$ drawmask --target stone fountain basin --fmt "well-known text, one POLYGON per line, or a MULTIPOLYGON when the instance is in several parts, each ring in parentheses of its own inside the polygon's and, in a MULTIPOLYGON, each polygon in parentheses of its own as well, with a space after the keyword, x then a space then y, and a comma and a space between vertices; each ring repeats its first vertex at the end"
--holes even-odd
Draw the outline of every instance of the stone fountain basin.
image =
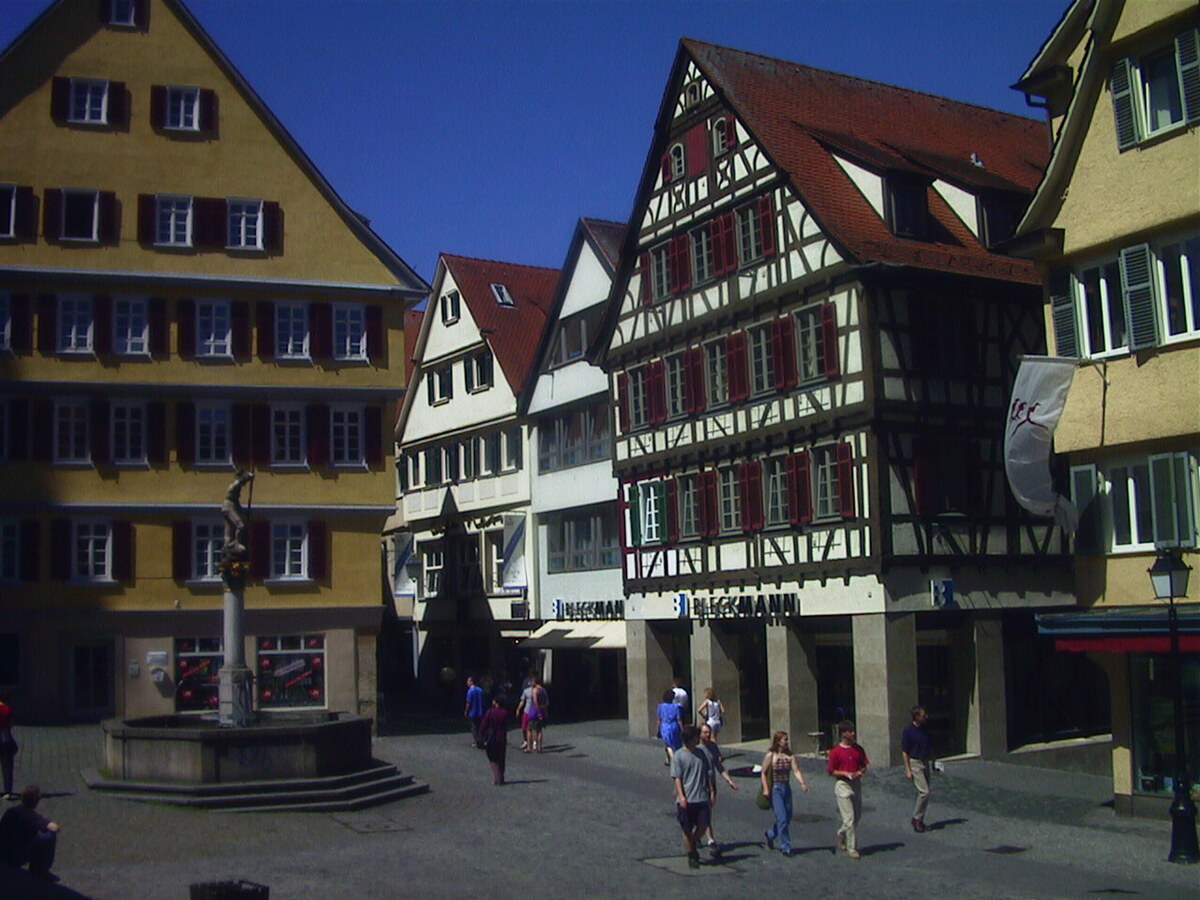
POLYGON ((217 722, 183 714, 103 721, 106 775, 121 781, 209 784, 312 778, 348 774, 364 770, 372 764, 371 749, 372 718, 346 713, 318 712, 311 713, 263 714, 256 724, 245 727, 221 727, 217 722))

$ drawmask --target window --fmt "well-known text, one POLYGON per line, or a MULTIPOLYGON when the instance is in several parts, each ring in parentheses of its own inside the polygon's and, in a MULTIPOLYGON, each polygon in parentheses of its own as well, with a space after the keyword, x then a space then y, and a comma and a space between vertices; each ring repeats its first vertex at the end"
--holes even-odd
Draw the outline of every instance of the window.
POLYGON ((263 248, 263 201, 231 198, 227 202, 227 247, 231 249, 252 249, 257 250, 263 248))
POLYGON ((196 301, 196 356, 203 358, 229 358, 232 354, 232 338, 230 304, 225 300, 208 300, 202 299, 196 301))
POLYGON ((599 315, 597 310, 572 316, 561 320, 550 354, 550 366, 561 366, 583 357, 599 315))
POLYGON ((309 359, 310 353, 308 307, 306 303, 281 301, 275 304, 275 357, 285 359, 309 359))
POLYGON ((493 357, 491 351, 486 348, 467 357, 464 361, 464 373, 467 392, 483 391, 492 386, 493 374, 493 357))
POLYGON ((162 246, 182 246, 187 247, 192 245, 192 197, 186 196, 156 195, 156 221, 155 244, 162 246))
POLYGON ((0 519, 0 582, 7 583, 14 583, 20 579, 21 563, 20 522, 9 519, 0 519))
POLYGON ((1164 319, 1167 339, 1184 336, 1193 336, 1200 333, 1200 235, 1162 247, 1159 253, 1165 306, 1164 319))
POLYGON ((666 498, 665 483, 661 481, 653 481, 629 486, 629 501, 632 541, 634 546, 652 545, 662 543, 666 537, 666 498))
POLYGON ((523 465, 523 434, 521 426, 517 426, 503 431, 503 456, 502 467, 504 471, 519 471, 523 465))
POLYGON ((333 406, 330 415, 331 441, 331 460, 333 465, 360 466, 365 463, 363 408, 355 406, 351 407, 333 406))
POLYGON ((718 509, 720 532, 725 533, 741 531, 740 481, 737 469, 731 466, 718 470, 718 509))
POLYGON ((79 124, 107 124, 109 85, 108 80, 70 78, 70 96, 67 121, 79 124))
POLYGON ((795 313, 798 362, 798 376, 801 383, 836 376, 839 370, 836 339, 836 311, 833 303, 825 302, 801 309, 795 313))
POLYGON ((714 278, 713 247, 710 225, 706 224, 690 232, 692 273, 693 284, 700 285, 714 278))
POLYGON ((323 707, 326 701, 325 686, 325 636, 321 634, 259 637, 257 655, 257 680, 259 707, 265 709, 308 707, 323 707))
POLYGON ((219 566, 224 542, 224 525, 219 519, 196 521, 191 526, 190 559, 191 563, 190 572, 191 580, 214 582, 220 580, 219 566))
POLYGON ((108 9, 108 23, 115 26, 132 27, 137 25, 136 16, 137 0, 109 0, 108 9))
POLYGON ((195 457, 197 464, 214 465, 227 465, 231 462, 230 409, 225 405, 197 404, 196 413, 195 457))
POLYGON ((501 458, 502 452, 500 432, 496 431, 483 436, 478 439, 482 445, 480 475, 494 475, 499 473, 501 465, 501 458))
POLYGON ((440 298, 441 316, 443 324, 451 324, 458 321, 460 314, 461 297, 459 291, 455 290, 447 293, 440 298))
POLYGON ((781 456, 764 460, 762 465, 765 515, 765 523, 767 527, 789 525, 788 483, 786 460, 781 456))
POLYGON ((815 448, 811 451, 813 512, 814 520, 821 520, 841 517, 841 487, 839 476, 836 448, 832 446, 815 448))
POLYGON ((666 392, 666 410, 668 419, 682 417, 687 412, 686 379, 686 368, 685 357, 683 353, 677 353, 667 357, 664 361, 666 392))
POLYGON ((538 459, 539 471, 546 472, 609 458, 611 454, 611 435, 607 405, 601 402, 588 406, 568 411, 541 419, 538 425, 538 459))
POLYGON ((334 358, 340 360, 366 360, 368 356, 368 349, 365 306, 358 304, 336 304, 333 309, 334 344, 333 351, 334 358))
POLYGON ((648 366, 642 366, 628 371, 628 403, 629 407, 628 422, 630 429, 638 429, 646 426, 649 421, 648 366))
POLYGON ((66 295, 58 297, 57 324, 57 351, 63 353, 90 353, 93 348, 93 320, 92 299, 88 297, 66 295))
POLYGON ((61 193, 61 222, 60 237, 64 240, 97 241, 99 237, 99 191, 84 189, 64 189, 61 193))
POLYGON ((442 576, 444 565, 444 551, 442 542, 437 542, 421 545, 421 556, 423 567, 423 584, 425 600, 436 597, 442 592, 442 576))
POLYGON ((1111 71, 1109 84, 1113 105, 1118 148, 1124 150, 1185 123, 1200 120, 1200 55, 1198 31, 1193 28, 1181 33, 1168 45, 1159 47, 1140 57, 1130 57, 1117 60, 1111 71))
POLYGON ((1121 287, 1119 268, 1115 260, 1083 270, 1075 283, 1079 306, 1083 319, 1085 339, 1088 355, 1096 355, 1115 350, 1125 350, 1128 338, 1125 308, 1121 287))
POLYGON ((712 406, 720 406, 729 403, 729 387, 727 347, 724 340, 715 340, 704 344, 705 378, 705 384, 708 401, 712 406))
POLYGON ((763 255, 756 209, 751 206, 739 208, 736 212, 736 230, 738 251, 740 263, 744 265, 758 259, 763 255))
POLYGON ((552 515, 547 523, 548 567, 549 572, 582 571, 617 567, 619 561, 619 545, 615 510, 611 505, 604 508, 552 515))
POLYGON ((714 158, 724 153, 736 145, 736 131, 733 119, 724 117, 713 120, 711 127, 711 151, 714 158))
POLYGON ((116 355, 141 356, 149 355, 149 321, 147 301, 143 298, 115 298, 113 312, 112 351, 116 355))
POLYGON ((308 558, 308 536, 306 524, 302 522, 275 521, 271 525, 271 547, 270 578, 274 580, 309 580, 308 558))
POLYGON ((681 475, 677 480, 677 495, 679 535, 683 539, 698 537, 700 530, 700 504, 701 500, 699 478, 698 474, 681 475))
POLYGON ((95 520, 80 520, 72 523, 72 553, 70 575, 71 580, 80 581, 112 581, 112 534, 110 522, 95 520))
POLYGON ((504 284, 492 283, 490 287, 497 302, 500 306, 509 307, 513 307, 515 303, 514 299, 508 289, 504 284))
POLYGON ((147 461, 146 442, 146 410, 144 402, 112 401, 110 409, 111 423, 110 446, 111 460, 115 465, 145 465, 147 461))
POLYGON ((60 399, 55 402, 54 437, 54 462, 66 464, 90 464, 89 415, 89 406, 85 401, 74 399, 60 399))
POLYGON ((306 462, 305 449, 305 423, 304 408, 297 405, 277 405, 271 407, 271 465, 302 465, 306 462))
POLYGON ((429 406, 438 405, 449 401, 453 395, 453 371, 450 363, 427 371, 428 398, 429 406))
POLYGON ((889 176, 885 183, 885 207, 888 226, 896 236, 921 240, 926 236, 927 202, 927 187, 923 182, 898 176, 889 176))
POLYGON ((669 296, 671 292, 670 244, 663 244, 651 249, 650 254, 651 269, 650 273, 652 297, 657 300, 669 296))
POLYGON ((166 105, 163 126, 169 129, 195 131, 200 130, 200 89, 196 87, 168 86, 166 90, 166 105))
POLYGON ((684 147, 682 143, 678 143, 671 146, 668 152, 668 162, 665 173, 668 177, 664 180, 676 180, 684 176, 685 172, 686 157, 684 147))
POLYGON ((0 238, 15 238, 17 234, 17 224, 16 209, 17 205, 16 194, 16 186, 11 184, 0 184, 0 238))
POLYGON ((1159 547, 1194 547, 1197 543, 1197 469, 1195 453, 1180 452, 1114 460, 1099 467, 1093 465, 1073 467, 1071 471, 1072 495, 1080 511, 1080 525, 1076 548, 1079 553, 1142 552, 1159 547))
POLYGON ((772 325, 765 324, 749 329, 750 369, 752 395, 757 396, 774 390, 775 384, 774 354, 772 344, 772 325))
POLYGON ((425 486, 435 486, 443 483, 442 453, 439 447, 431 447, 424 450, 425 470, 425 486))
POLYGON ((218 637, 196 638, 175 638, 176 681, 175 706, 176 712, 199 712, 218 709, 219 704, 219 673, 224 661, 222 645, 222 639, 218 637))

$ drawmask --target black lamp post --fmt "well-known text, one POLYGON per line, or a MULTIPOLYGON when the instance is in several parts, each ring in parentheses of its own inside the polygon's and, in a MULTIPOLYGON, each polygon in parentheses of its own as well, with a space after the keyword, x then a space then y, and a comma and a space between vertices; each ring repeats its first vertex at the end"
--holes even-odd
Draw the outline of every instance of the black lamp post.
POLYGON ((1182 657, 1179 644, 1179 631, 1175 597, 1187 597, 1188 577, 1191 569, 1175 552, 1165 550, 1160 553, 1149 572, 1155 594, 1158 599, 1168 601, 1170 645, 1172 663, 1175 745, 1174 797, 1170 809, 1172 824, 1171 845, 1168 860, 1177 863, 1200 863, 1200 847, 1197 842, 1196 820, 1197 808, 1191 797, 1191 780, 1188 770, 1185 741, 1186 733, 1183 711, 1182 657))

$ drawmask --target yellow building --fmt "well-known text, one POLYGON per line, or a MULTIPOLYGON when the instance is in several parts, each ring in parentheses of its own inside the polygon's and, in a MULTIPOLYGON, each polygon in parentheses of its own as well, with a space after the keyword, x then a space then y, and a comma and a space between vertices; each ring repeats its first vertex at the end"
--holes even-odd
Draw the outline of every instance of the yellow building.
MULTIPOLYGON (((1053 334, 1052 354, 1082 359, 1055 440, 1056 450, 1069 458, 1071 491, 1083 517, 1075 542, 1076 588, 1081 614, 1043 617, 1042 628, 1064 650, 1089 652, 1108 671, 1112 720, 1112 767, 1118 812, 1160 811, 1173 787, 1175 746, 1165 604, 1156 600, 1146 573, 1160 551, 1170 550, 1194 568, 1197 560, 1197 460, 1200 455, 1200 12, 1194 0, 1122 3, 1118 0, 1075 0, 1016 86, 1048 110, 1056 142, 1046 175, 1018 233, 1020 251, 1038 259, 1047 282, 1047 332, 1053 334)), ((1182 609, 1187 746, 1193 782, 1200 768, 1200 615, 1185 605, 1182 609)), ((1193 577, 1185 602, 1200 601, 1200 579, 1193 577)))
POLYGON ((179 0, 57 0, 0 55, 0 685, 12 686, 19 719, 47 721, 153 714, 214 708, 220 660, 222 589, 215 562, 224 538, 219 507, 238 467, 258 473, 240 499, 250 505, 252 577, 245 591, 248 664, 256 671, 256 702, 263 708, 311 707, 374 713, 375 651, 383 600, 379 533, 394 501, 390 428, 404 378, 403 316, 428 287, 343 201, 179 0))

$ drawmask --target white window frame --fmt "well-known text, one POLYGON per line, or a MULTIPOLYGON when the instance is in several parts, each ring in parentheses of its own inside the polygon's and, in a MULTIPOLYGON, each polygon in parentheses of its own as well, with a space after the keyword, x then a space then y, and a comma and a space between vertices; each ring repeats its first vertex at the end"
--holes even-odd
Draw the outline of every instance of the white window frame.
POLYGON ((457 290, 451 290, 440 297, 440 301, 441 319, 443 324, 448 325, 455 323, 459 320, 461 313, 461 293, 457 290))
POLYGON ((111 522, 103 519, 76 519, 71 522, 70 576, 74 583, 111 583, 113 579, 113 538, 111 522))
POLYGON ((794 313, 795 323, 798 380, 801 384, 826 379, 826 368, 824 334, 824 324, 822 310, 823 304, 819 303, 802 308, 794 313))
POLYGON ((692 280, 694 285, 700 285, 711 281, 715 276, 712 235, 710 224, 706 223, 689 232, 691 266, 692 264, 692 280))
POLYGON ((445 364, 429 369, 427 377, 431 378, 432 390, 432 405, 437 406, 449 402, 453 397, 453 366, 449 364, 445 364))
POLYGON ((1089 465, 1071 467, 1072 497, 1086 517, 1089 504, 1100 504, 1089 513, 1096 517, 1098 546, 1093 549, 1105 554, 1148 553, 1160 548, 1196 547, 1199 529, 1197 510, 1200 506, 1200 481, 1197 477, 1197 455, 1195 451, 1178 452, 1114 458, 1104 461, 1101 466, 1089 465))
POLYGON ((524 435, 522 426, 514 426, 501 431, 502 456, 501 461, 501 472, 519 472, 523 465, 524 453, 524 435))
POLYGON ((333 466, 357 467, 365 467, 365 423, 364 408, 360 405, 337 404, 330 407, 330 458, 333 466))
POLYGON ((204 298, 195 300, 196 325, 195 329, 196 339, 195 354, 197 358, 232 359, 232 314, 230 300, 204 298))
POLYGON ((136 14, 136 0, 110 0, 108 21, 109 25, 121 27, 137 27, 136 14))
POLYGON ((277 582, 310 581, 309 537, 307 522, 293 519, 272 520, 270 526, 271 542, 270 571, 269 580, 277 582))
POLYGON ((146 403, 138 400, 113 400, 109 408, 109 441, 111 460, 114 465, 144 467, 148 464, 147 449, 147 434, 146 403))
POLYGON ((11 239, 16 237, 16 184, 0 183, 0 238, 11 239))
POLYGON ((837 445, 826 445, 811 448, 812 512, 814 522, 837 520, 842 518, 840 498, 841 487, 838 475, 837 445))
POLYGON ((200 131, 200 89, 194 86, 168 85, 166 89, 166 106, 164 112, 164 128, 171 130, 195 132, 200 131))
POLYGON ((773 352, 773 323, 767 322, 747 329, 747 335, 750 375, 750 390, 752 398, 762 396, 775 391, 775 360, 773 352))
POLYGON ((221 574, 219 568, 224 542, 224 526, 222 520, 214 517, 191 521, 189 581, 211 583, 221 581, 221 574))
POLYGON ((271 466, 276 467, 288 467, 303 466, 307 464, 306 449, 306 408, 301 404, 272 404, 270 408, 271 426, 270 452, 271 466))
POLYGON ((684 177, 686 170, 686 156, 685 149, 682 143, 676 143, 671 145, 668 151, 670 172, 670 179, 672 182, 684 177))
POLYGON ((593 571, 618 568, 620 552, 616 520, 612 506, 607 507, 564 511, 551 514, 547 521, 547 570, 551 573, 593 571))
POLYGON ((115 355, 144 357, 150 355, 149 337, 149 305, 147 299, 140 297, 116 297, 113 301, 112 351, 115 355))
POLYGON ((366 308, 364 304, 338 303, 333 305, 333 357, 340 361, 364 361, 368 359, 368 349, 366 319, 366 308))
POLYGON ((311 336, 308 304, 301 301, 282 300, 276 302, 274 320, 275 354, 276 358, 306 361, 310 360, 310 344, 311 336))
POLYGON ((1160 287, 1161 339, 1164 344, 1195 339, 1200 333, 1200 232, 1163 241, 1156 249, 1155 256, 1160 287), (1171 306, 1173 297, 1177 300, 1183 328, 1172 332, 1171 306))
POLYGON ((256 250, 263 250, 263 236, 264 222, 263 213, 264 205, 262 199, 238 198, 227 198, 227 249, 256 250))
POLYGON ((655 300, 666 298, 671 295, 671 261, 670 244, 667 242, 650 248, 650 259, 651 297, 655 300))
POLYGON ((655 545, 664 543, 667 536, 667 512, 665 502, 665 484, 662 480, 656 479, 635 484, 632 497, 635 501, 631 511, 637 518, 638 530, 640 537, 639 546, 655 545))
POLYGON ((686 378, 686 358, 684 352, 679 352, 664 358, 664 376, 666 409, 667 419, 676 419, 684 417, 687 413, 686 378))
POLYGON ((1151 138, 1184 125, 1187 121, 1179 62, 1173 43, 1155 49, 1138 57, 1134 70, 1139 90, 1138 97, 1138 107, 1143 139, 1151 138), (1173 106, 1175 118, 1157 125, 1152 122, 1152 114, 1163 106, 1155 101, 1167 100, 1169 106, 1173 106), (1149 72, 1150 66, 1161 60, 1166 60, 1167 71, 1162 72, 1160 78, 1151 78, 1149 72), (1166 87, 1166 96, 1161 92, 1166 87))
POLYGON ((1127 314, 1122 294, 1119 264, 1117 258, 1107 258, 1081 268, 1071 277, 1077 320, 1080 326, 1079 338, 1085 355, 1091 359, 1128 353, 1128 327, 1127 314), (1094 272, 1095 291, 1089 292, 1088 287, 1093 283, 1094 272))
POLYGON ((95 242, 99 240, 99 191, 94 189, 78 188, 63 188, 62 193, 62 202, 59 239, 63 241, 95 242), (72 212, 69 207, 77 203, 81 206, 79 212, 90 204, 90 228, 75 234, 67 234, 67 224, 72 212))
POLYGON ((53 443, 55 463, 65 465, 91 465, 90 430, 90 406, 86 400, 79 398, 57 398, 54 402, 54 428, 53 443))
POLYGON ((108 124, 108 110, 110 83, 107 79, 80 78, 72 77, 70 83, 67 121, 73 124, 102 125, 108 124))
POLYGON ((719 531, 723 534, 740 533, 742 526, 741 495, 741 480, 737 467, 733 466, 719 467, 717 473, 718 507, 719 531))
POLYGON ((676 499, 678 510, 678 520, 679 538, 684 539, 699 537, 700 529, 700 507, 701 497, 698 473, 690 473, 677 477, 676 499))
POLYGON ((443 575, 445 564, 445 551, 443 541, 433 541, 420 544, 419 548, 422 570, 421 582, 422 590, 422 599, 428 600, 441 594, 443 586, 443 575))
POLYGON ((195 409, 196 431, 194 444, 195 454, 195 461, 198 466, 228 466, 232 459, 232 413, 229 405, 220 403, 197 403, 195 409))
POLYGON ((646 427, 649 423, 648 366, 642 365, 629 370, 627 385, 629 409, 628 421, 631 431, 646 427))
POLYGON ((760 221, 760 211, 756 202, 736 208, 735 213, 735 223, 737 248, 740 266, 744 267, 760 260, 764 257, 764 249, 761 237, 760 221))
POLYGON ((156 218, 155 223, 155 246, 191 247, 193 243, 193 197, 182 195, 156 194, 155 199, 156 218))
POLYGON ((69 354, 89 354, 93 352, 94 328, 94 314, 92 297, 80 294, 64 294, 58 296, 56 330, 56 349, 58 353, 69 354))
POLYGON ((709 407, 718 407, 729 404, 729 386, 728 349, 723 337, 704 343, 705 384, 707 403, 709 407))
POLYGON ((506 285, 499 283, 491 283, 490 287, 494 297, 499 305, 505 307, 515 307, 515 300, 506 285))

